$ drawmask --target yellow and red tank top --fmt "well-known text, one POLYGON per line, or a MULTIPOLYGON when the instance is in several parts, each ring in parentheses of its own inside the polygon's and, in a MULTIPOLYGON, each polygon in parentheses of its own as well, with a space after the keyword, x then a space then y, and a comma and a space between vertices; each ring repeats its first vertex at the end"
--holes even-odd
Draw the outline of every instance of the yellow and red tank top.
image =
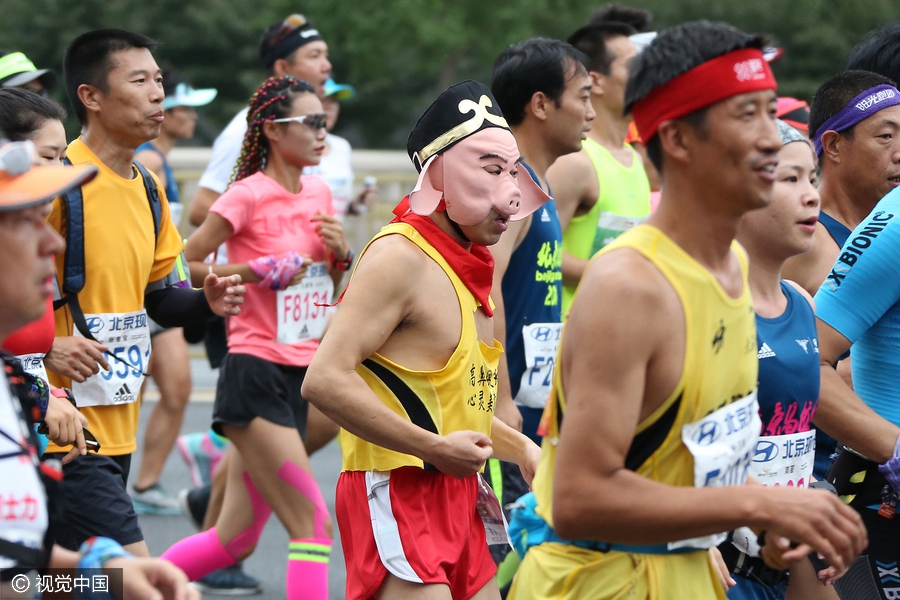
MULTIPOLYGON (((498 361, 503 347, 495 340, 492 347, 478 339, 474 314, 481 306, 439 252, 410 225, 405 223, 392 223, 383 228, 369 244, 384 236, 398 234, 407 238, 439 265, 452 283, 460 305, 462 327, 459 342, 448 361, 441 369, 433 371, 418 371, 407 368, 375 353, 360 364, 356 371, 381 400, 397 414, 423 428, 439 435, 462 430, 477 431, 489 436, 497 400, 498 361)), ((385 471, 407 466, 428 468, 420 458, 383 448, 342 430, 341 439, 343 458, 342 471, 385 471)))

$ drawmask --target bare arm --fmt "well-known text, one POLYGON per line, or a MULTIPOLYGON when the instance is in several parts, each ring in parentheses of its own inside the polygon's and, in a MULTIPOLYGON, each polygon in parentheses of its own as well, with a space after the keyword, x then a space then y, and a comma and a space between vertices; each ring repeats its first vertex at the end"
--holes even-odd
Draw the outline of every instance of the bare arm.
POLYGON ((547 179, 548 185, 553 192, 553 198, 556 204, 562 230, 566 230, 572 218, 587 213, 595 204, 599 196, 599 184, 595 170, 586 152, 582 150, 559 158, 547 169, 547 179))
POLYGON ((303 397, 349 432, 377 445, 399 452, 415 456, 454 476, 464 477, 476 472, 491 455, 490 440, 481 434, 469 431, 455 432, 443 437, 426 431, 394 412, 378 398, 356 371, 357 366, 382 347, 397 327, 409 316, 416 301, 417 276, 427 268, 428 257, 406 240, 398 236, 389 236, 376 241, 362 258, 341 304, 308 369, 302 388, 303 397))
POLYGON ((495 416, 492 425, 491 436, 494 458, 519 465, 523 477, 528 485, 531 485, 540 457, 540 448, 528 437, 508 425, 495 416))
POLYGON ((563 252, 561 269, 562 273, 562 281, 565 286, 577 286, 582 278, 589 261, 584 259, 579 258, 567 252, 563 252))
MULTIPOLYGON (((508 230, 501 236, 500 242, 491 247, 491 252, 494 258, 494 270, 491 296, 495 305, 493 319, 494 337, 506 348, 506 323, 505 304, 502 291, 502 281, 514 251, 519 246, 529 230, 532 216, 520 221, 510 221, 508 230)), ((506 352, 500 355, 498 370, 498 399, 495 414, 502 421, 517 431, 522 431, 522 418, 521 414, 513 401, 506 352)))
POLYGON ((230 223, 223 217, 215 213, 210 213, 199 228, 191 235, 186 244, 184 252, 185 258, 189 264, 193 285, 198 287, 203 285, 204 278, 211 272, 223 277, 236 274, 241 276, 242 282, 258 282, 259 279, 246 263, 240 263, 220 265, 210 265, 203 262, 208 255, 213 252, 233 234, 233 229, 230 223))
POLYGON ((850 341, 821 319, 817 319, 817 326, 821 365, 821 383, 819 403, 813 420, 815 425, 833 437, 876 462, 883 463, 892 458, 895 445, 900 435, 900 428, 879 416, 862 401, 846 383, 832 365, 851 345, 850 341))
POLYGON ((189 222, 193 225, 199 227, 204 221, 211 207, 221 194, 207 188, 199 187, 191 204, 189 216, 189 222))
POLYGON ((563 341, 561 373, 566 394, 567 407, 558 446, 553 495, 553 524, 559 536, 638 544, 655 544, 711 534, 746 525, 756 526, 811 545, 840 569, 846 566, 866 546, 865 532, 856 513, 829 494, 808 490, 746 486, 706 488, 672 487, 641 476, 623 466, 637 426, 672 391, 651 375, 669 352, 665 340, 682 336, 671 318, 674 297, 675 309, 681 306, 658 272, 635 254, 623 257, 619 250, 593 263, 582 282, 579 299, 569 319, 563 341), (604 344, 596 344, 597 332, 602 332, 604 344))
MULTIPOLYGON (((561 157, 555 161, 548 170, 547 175, 548 184, 553 191, 553 196, 556 203, 562 229, 564 234, 573 217, 587 213, 595 204, 599 196, 599 184, 596 173, 590 159, 585 151, 581 151, 561 157)), ((589 262, 563 251, 562 260, 563 285, 577 285, 589 262)))

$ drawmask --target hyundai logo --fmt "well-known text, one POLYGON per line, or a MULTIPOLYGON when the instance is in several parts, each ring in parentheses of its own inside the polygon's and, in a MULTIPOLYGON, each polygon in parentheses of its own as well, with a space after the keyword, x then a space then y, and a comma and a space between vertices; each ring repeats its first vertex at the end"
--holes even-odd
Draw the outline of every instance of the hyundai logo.
POLYGON ((707 446, 717 441, 720 436, 720 433, 718 423, 714 421, 708 421, 701 424, 696 434, 696 443, 707 446))
POLYGON ((85 319, 89 330, 92 334, 96 334, 100 332, 104 329, 104 323, 102 318, 98 317, 92 317, 85 319))
POLYGON ((778 457, 778 446, 776 443, 766 440, 760 440, 757 445, 756 453, 753 460, 755 462, 768 462, 778 457))
POLYGON ((535 328, 531 331, 531 336, 538 341, 549 341, 553 335, 553 331, 550 327, 543 326, 535 328))

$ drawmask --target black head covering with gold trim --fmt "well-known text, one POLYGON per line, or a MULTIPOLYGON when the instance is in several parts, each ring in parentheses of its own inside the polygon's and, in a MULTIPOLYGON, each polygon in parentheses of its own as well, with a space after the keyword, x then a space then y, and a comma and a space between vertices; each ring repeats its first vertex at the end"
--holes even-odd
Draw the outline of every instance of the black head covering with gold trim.
POLYGON ((474 80, 467 80, 450 87, 441 94, 422 115, 408 138, 407 147, 408 153, 417 171, 421 172, 424 164, 432 157, 445 151, 464 138, 489 127, 499 127, 509 130, 507 122, 501 112, 496 100, 487 86, 474 80))

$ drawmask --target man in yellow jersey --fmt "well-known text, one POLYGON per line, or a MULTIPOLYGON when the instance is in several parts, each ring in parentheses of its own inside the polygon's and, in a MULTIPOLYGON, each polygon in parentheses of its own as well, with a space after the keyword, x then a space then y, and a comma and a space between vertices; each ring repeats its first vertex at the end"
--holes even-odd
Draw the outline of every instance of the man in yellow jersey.
MULTIPOLYGON (((99 535, 112 538, 136 555, 149 555, 126 486, 131 456, 136 447, 140 389, 150 355, 147 314, 163 326, 180 326, 216 314, 238 314, 243 292, 239 277, 207 277, 203 290, 192 290, 181 259, 182 242, 171 220, 163 188, 152 174, 132 162, 137 146, 158 136, 163 117, 161 73, 151 53, 157 43, 142 35, 113 28, 83 33, 68 46, 64 60, 66 91, 82 126, 82 135, 68 146, 67 157, 74 164, 94 164, 100 169, 96 179, 54 202, 49 220, 56 231, 66 234, 67 252, 57 256, 56 338, 48 356, 51 384, 73 390, 73 400, 89 421, 90 430, 101 444, 100 453, 84 455, 66 465, 62 491, 64 507, 57 541, 66 548, 75 549, 89 537, 99 535)), ((50 443, 46 454, 63 456, 67 449, 50 443)))
POLYGON ((775 123, 775 81, 760 51, 764 41, 723 24, 685 23, 662 32, 642 53, 632 69, 626 92, 626 110, 632 111, 649 155, 664 177, 663 198, 657 213, 606 247, 587 268, 563 334, 552 395, 545 410, 542 459, 533 484, 539 514, 553 527, 542 544, 529 548, 510 595, 512 599, 697 599, 726 598, 706 550, 724 539, 724 531, 745 525, 768 531, 786 561, 798 560, 813 550, 822 553, 832 566, 822 574, 830 581, 842 572, 868 543, 860 519, 826 491, 744 485, 760 429, 757 400, 757 347, 745 252, 733 241, 741 214, 770 202, 780 141, 775 123))
POLYGON ((507 543, 500 505, 478 473, 491 455, 518 464, 530 482, 540 451, 534 443, 494 417, 497 399, 497 366, 502 347, 495 341, 490 296, 493 259, 487 247, 497 242, 512 217, 523 219, 548 199, 520 165, 521 158, 513 136, 490 91, 482 83, 467 81, 448 88, 421 117, 408 141, 408 152, 421 175, 414 190, 395 210, 396 218, 365 249, 334 319, 309 368, 302 395, 345 429, 342 433, 343 469, 336 492, 336 510, 347 567, 347 598, 500 598, 488 544, 507 543))
POLYGON ((640 155, 625 140, 632 117, 623 111, 626 84, 631 65, 638 53, 634 44, 628 37, 636 32, 629 25, 619 22, 600 22, 583 26, 569 37, 568 42, 588 56, 591 81, 591 103, 597 115, 582 145, 581 151, 560 157, 548 170, 547 178, 555 198, 563 231, 562 260, 563 287, 562 314, 565 319, 572 297, 590 258, 621 233, 641 222, 650 212, 650 188, 640 155))

